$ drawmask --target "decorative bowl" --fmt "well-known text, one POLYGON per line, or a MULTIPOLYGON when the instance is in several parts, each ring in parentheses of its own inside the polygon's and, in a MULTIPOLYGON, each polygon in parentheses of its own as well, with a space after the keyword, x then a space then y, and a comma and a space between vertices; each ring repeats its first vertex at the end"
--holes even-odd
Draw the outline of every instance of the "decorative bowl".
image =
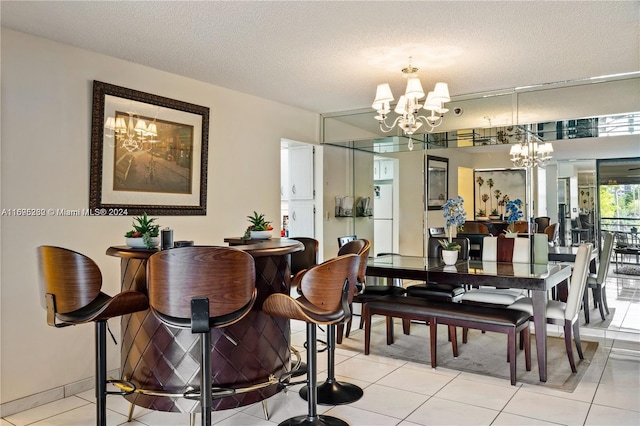
POLYGON ((251 240, 252 239, 270 239, 272 236, 272 230, 266 230, 264 231, 250 231, 251 240))
MULTIPOLYGON (((142 237, 136 238, 125 237, 126 241, 126 245, 132 248, 147 248, 146 244, 144 242, 142 237)), ((160 243, 160 237, 151 237, 151 244, 153 247, 157 247, 160 243)))

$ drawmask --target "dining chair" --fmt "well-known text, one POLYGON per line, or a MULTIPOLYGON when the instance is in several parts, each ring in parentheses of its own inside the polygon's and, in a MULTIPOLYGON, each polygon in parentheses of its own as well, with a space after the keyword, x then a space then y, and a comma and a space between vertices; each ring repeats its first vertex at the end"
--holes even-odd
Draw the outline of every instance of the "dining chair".
POLYGON ((349 242, 353 241, 357 239, 357 236, 355 235, 348 235, 350 236, 346 236, 338 237, 338 247, 340 248, 349 242))
POLYGON ((297 273, 318 263, 319 241, 313 238, 307 237, 288 237, 291 239, 301 242, 304 246, 304 250, 292 253, 290 256, 290 271, 292 276, 296 275, 297 273))
MULTIPOLYGON (((571 369, 573 373, 577 372, 574 359, 572 347, 572 332, 579 358, 584 359, 580 340, 578 319, 581 303, 586 286, 591 252, 593 247, 591 243, 584 243, 579 246, 570 282, 570 288, 566 303, 550 299, 547 303, 546 315, 548 324, 552 324, 563 325, 564 333, 565 345, 571 369)), ((510 309, 518 309, 527 312, 533 318, 533 303, 531 298, 528 297, 520 299, 507 307, 510 309)))
MULTIPOLYGON (((364 304, 369 300, 387 295, 401 295, 405 293, 405 289, 401 287, 397 287, 393 285, 380 285, 366 286, 366 268, 368 261, 368 257, 371 246, 370 240, 360 239, 348 243, 339 249, 338 256, 349 254, 356 254, 360 257, 356 293, 350 301, 350 309, 353 313, 353 303, 364 304)), ((349 337, 351 329, 352 318, 349 318, 345 327, 338 325, 337 330, 337 343, 341 343, 343 336, 343 327, 344 329, 344 337, 349 337)), ((361 318, 359 328, 363 328, 363 318, 360 314, 361 318)))
MULTIPOLYGON (((194 246, 161 251, 149 257, 147 269, 149 300, 150 310, 158 320, 170 328, 190 329, 192 334, 200 334, 200 378, 193 378, 193 387, 200 386, 190 393, 190 397, 199 399, 202 419, 202 425, 211 425, 211 417, 213 393, 211 329, 223 329, 241 320, 249 314, 256 300, 256 286, 255 261, 250 254, 231 247, 216 247, 194 246)), ((231 344, 236 344, 227 334, 223 334, 231 344)), ((198 362, 196 355, 192 353, 193 361, 198 362)), ((228 374, 238 374, 234 370, 228 374)))
POLYGON ((529 231, 529 223, 525 221, 518 221, 509 225, 507 228, 510 232, 521 233, 528 233, 529 231))
MULTIPOLYGON (((351 248, 344 246, 337 254, 340 255, 347 253, 355 253, 361 256, 361 261, 358 276, 358 285, 357 292, 354 296, 349 308, 351 308, 353 303, 365 304, 368 301, 380 297, 389 295, 400 296, 406 294, 406 289, 400 286, 394 285, 366 285, 366 268, 368 261, 368 255, 371 244, 368 240, 362 240, 367 242, 368 246, 363 248, 356 252, 355 247, 351 248)), ((345 327, 344 336, 348 338, 351 330, 352 321, 350 318, 345 327)), ((338 329, 337 343, 341 343, 342 339, 342 328, 339 324, 338 329)), ((359 329, 363 328, 364 324, 362 315, 360 315, 359 329)), ((385 254, 381 253, 379 256, 385 254)))
MULTIPOLYGON (((482 257, 483 262, 529 263, 530 258, 529 238, 503 238, 490 236, 484 239, 482 257)), ((462 297, 462 303, 507 306, 526 295, 523 290, 517 289, 502 289, 489 286, 471 289, 467 290, 462 297)))
POLYGON ((444 227, 430 227, 429 230, 429 236, 432 237, 447 237, 446 232, 444 227))
POLYGON ((550 225, 550 222, 551 218, 547 216, 542 216, 544 217, 538 217, 534 218, 534 221, 537 225, 537 229, 540 231, 544 230, 546 227, 550 225))
MULTIPOLYGON (((107 426, 107 415, 106 401, 107 395, 127 395, 136 391, 135 384, 126 380, 107 379, 107 363, 106 336, 108 328, 108 319, 149 309, 149 302, 147 296, 140 292, 131 290, 123 291, 111 297, 101 291, 102 283, 102 274, 96 263, 85 255, 65 248, 50 246, 41 246, 37 249, 41 304, 46 309, 48 325, 58 328, 94 322, 95 326, 95 374, 96 426, 107 426), (123 383, 132 391, 107 391, 108 383, 123 383)), ((73 350, 82 350, 74 346, 73 350)))
MULTIPOLYGON (((596 306, 599 308, 601 319, 605 321, 605 311, 608 316, 609 312, 607 303, 605 286, 612 255, 614 235, 610 232, 604 233, 604 240, 599 262, 597 273, 590 273, 587 278, 587 289, 591 288, 595 307, 596 306)), ((585 319, 588 324, 589 320, 589 301, 588 292, 586 289, 583 296, 583 302, 585 314, 585 319)))
POLYGON ((558 232, 559 228, 558 223, 553 223, 544 228, 543 232, 547 235, 548 241, 550 244, 555 245, 557 241, 558 237, 558 232))

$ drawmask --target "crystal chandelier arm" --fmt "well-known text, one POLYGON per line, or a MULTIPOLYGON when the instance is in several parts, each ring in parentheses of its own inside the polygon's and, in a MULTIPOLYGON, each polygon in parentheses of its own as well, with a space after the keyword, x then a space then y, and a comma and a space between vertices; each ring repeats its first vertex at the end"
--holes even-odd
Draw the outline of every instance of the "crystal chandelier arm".
POLYGON ((402 117, 402 116, 397 117, 391 125, 388 125, 386 122, 387 116, 382 114, 380 119, 378 119, 380 126, 381 131, 382 131, 386 133, 390 132, 396 126, 398 122, 402 117))
POLYGON ((431 116, 426 117, 422 116, 416 116, 417 119, 421 121, 426 125, 429 126, 429 130, 427 130, 427 132, 431 132, 437 127, 442 124, 443 120, 443 116, 442 115, 438 116, 435 115, 433 111, 431 111, 431 116))

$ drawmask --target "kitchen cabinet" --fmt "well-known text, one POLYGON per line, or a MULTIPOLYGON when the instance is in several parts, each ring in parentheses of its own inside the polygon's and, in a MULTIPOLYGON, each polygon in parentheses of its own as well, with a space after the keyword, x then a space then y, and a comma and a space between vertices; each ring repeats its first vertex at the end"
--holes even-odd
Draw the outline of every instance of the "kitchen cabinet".
POLYGON ((300 146, 293 146, 288 149, 289 178, 288 185, 288 200, 314 200, 314 183, 313 179, 314 161, 314 154, 315 148, 311 145, 304 145, 300 146))

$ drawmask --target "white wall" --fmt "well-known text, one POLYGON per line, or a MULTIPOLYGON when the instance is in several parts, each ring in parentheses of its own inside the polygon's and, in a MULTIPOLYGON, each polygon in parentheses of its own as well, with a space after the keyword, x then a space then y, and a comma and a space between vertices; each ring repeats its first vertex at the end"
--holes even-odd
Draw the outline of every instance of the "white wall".
MULTIPOLYGON (((222 244, 225 237, 240 236, 247 227, 246 216, 257 210, 276 223, 280 221, 280 138, 318 143, 319 116, 313 113, 120 60, 8 30, 2 29, 1 107, 2 111, 1 208, 88 208, 92 81, 96 80, 209 107, 210 111, 207 203, 207 216, 167 216, 158 218, 160 225, 174 228, 174 238, 204 244, 222 244)), ((45 312, 39 303, 35 247, 45 244, 59 245, 79 251, 93 258, 101 268, 104 278, 103 291, 111 295, 119 291, 119 259, 104 255, 108 246, 125 244, 123 235, 130 227, 132 217, 1 217, 1 403, 7 402, 93 376, 93 325, 55 329, 46 325, 45 312)), ((108 369, 119 368, 119 348, 108 342, 108 369)), ((112 320, 109 327, 119 337, 119 320, 112 320)))

